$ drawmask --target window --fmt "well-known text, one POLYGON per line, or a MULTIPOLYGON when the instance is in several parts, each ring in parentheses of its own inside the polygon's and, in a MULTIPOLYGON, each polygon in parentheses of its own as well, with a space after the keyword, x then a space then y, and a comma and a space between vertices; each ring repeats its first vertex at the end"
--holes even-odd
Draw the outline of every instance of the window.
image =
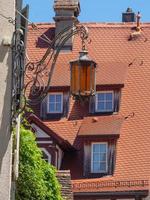
POLYGON ((91 165, 91 169, 92 173, 107 173, 107 150, 108 146, 107 148, 107 143, 93 143, 92 146, 92 154, 91 165))
POLYGON ((114 95, 112 91, 108 91, 104 92, 100 92, 96 94, 96 112, 113 112, 114 104, 114 95))
POLYGON ((51 156, 47 150, 45 148, 41 148, 42 153, 42 157, 46 162, 51 163, 51 156))
POLYGON ((48 95, 48 113, 62 113, 63 109, 63 94, 61 93, 52 93, 48 95))

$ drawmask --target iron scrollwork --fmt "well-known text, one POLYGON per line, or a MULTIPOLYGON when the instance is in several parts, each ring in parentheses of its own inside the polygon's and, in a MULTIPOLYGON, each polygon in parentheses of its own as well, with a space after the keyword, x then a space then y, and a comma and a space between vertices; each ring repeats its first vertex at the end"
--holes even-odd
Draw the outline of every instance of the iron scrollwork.
POLYGON ((61 50, 64 45, 68 40, 68 39, 77 34, 80 36, 82 43, 82 48, 85 49, 85 42, 88 38, 88 30, 85 26, 81 26, 76 24, 74 28, 70 27, 65 28, 64 30, 59 33, 51 43, 48 48, 44 55, 39 61, 35 62, 29 60, 24 66, 25 58, 25 50, 23 41, 21 40, 23 32, 19 29, 14 32, 12 50, 12 55, 13 67, 12 71, 13 75, 12 86, 12 120, 15 121, 19 113, 20 113, 25 109, 26 105, 37 105, 46 97, 49 90, 50 85, 52 76, 56 63, 58 57, 61 50))
POLYGON ((68 27, 59 33, 51 43, 48 48, 42 59, 37 62, 33 62, 29 61, 26 65, 25 74, 25 80, 28 80, 24 88, 24 96, 28 97, 27 102, 30 105, 34 105, 38 104, 46 97, 49 90, 50 85, 52 76, 56 63, 60 51, 64 45, 68 40, 68 39, 77 34, 80 36, 82 43, 82 49, 85 49, 85 42, 88 38, 88 30, 85 26, 76 25, 73 29, 71 25, 71 27, 68 27), (51 63, 51 68, 50 66, 51 63), (29 93, 30 90, 30 95, 29 93))
POLYGON ((23 91, 22 93, 24 86, 24 55, 25 51, 24 47, 24 43, 21 39, 23 34, 23 31, 20 29, 16 29, 16 30, 13 35, 12 48, 12 122, 16 122, 15 121, 18 115, 22 110, 22 105, 23 91))

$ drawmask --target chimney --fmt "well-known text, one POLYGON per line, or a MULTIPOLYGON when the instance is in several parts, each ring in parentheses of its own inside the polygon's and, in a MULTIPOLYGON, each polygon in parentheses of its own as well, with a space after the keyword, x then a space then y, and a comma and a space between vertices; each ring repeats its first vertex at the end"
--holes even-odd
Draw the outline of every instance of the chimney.
POLYGON ((134 12, 133 12, 131 8, 127 8, 126 12, 122 13, 122 22, 135 22, 136 20, 136 16, 134 12))
MULTIPOLYGON (((55 35, 56 35, 66 28, 66 27, 70 27, 69 26, 73 28, 75 22, 79 21, 78 20, 77 18, 80 12, 80 5, 79 0, 56 0, 54 2, 54 6, 55 16, 54 18, 56 26, 55 35)), ((63 49, 66 50, 71 50, 72 48, 73 38, 70 38, 65 44, 63 49)))

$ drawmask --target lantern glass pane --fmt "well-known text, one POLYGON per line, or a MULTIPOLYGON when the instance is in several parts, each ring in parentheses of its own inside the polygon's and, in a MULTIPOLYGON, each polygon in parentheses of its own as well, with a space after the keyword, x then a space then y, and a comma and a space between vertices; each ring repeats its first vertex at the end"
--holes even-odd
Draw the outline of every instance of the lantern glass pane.
POLYGON ((84 93, 86 88, 86 66, 80 66, 80 89, 81 93, 84 93))
POLYGON ((74 89, 75 85, 74 87, 74 82, 75 70, 75 66, 72 65, 71 68, 71 92, 73 93, 74 89))
POLYGON ((92 88, 91 88, 94 92, 95 90, 95 68, 96 67, 92 66, 91 73, 91 84, 92 88))
POLYGON ((95 91, 95 67, 92 62, 88 61, 83 61, 79 60, 71 63, 71 93, 74 95, 88 96, 94 93, 95 91))
POLYGON ((91 67, 90 64, 87 68, 87 76, 86 74, 87 80, 86 89, 90 94, 91 86, 91 67))
POLYGON ((71 67, 71 93, 73 94, 77 94, 79 90, 79 67, 77 63, 73 63, 71 67))
POLYGON ((81 79, 80 86, 80 91, 81 91, 83 95, 87 95, 90 94, 91 86, 91 66, 89 65, 85 65, 85 64, 82 66, 80 66, 80 81, 81 79))

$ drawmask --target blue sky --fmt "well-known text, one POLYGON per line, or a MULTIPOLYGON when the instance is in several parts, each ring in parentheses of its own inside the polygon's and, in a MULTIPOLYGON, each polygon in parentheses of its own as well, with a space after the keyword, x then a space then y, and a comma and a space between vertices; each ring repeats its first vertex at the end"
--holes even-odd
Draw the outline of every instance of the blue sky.
MULTIPOLYGON (((121 13, 125 11, 127 7, 131 7, 136 13, 139 11, 141 12, 142 18, 141 20, 145 22, 150 22, 150 0, 80 0, 81 8, 81 13, 79 19, 82 22, 120 22, 121 20, 121 13)), ((52 22, 53 20, 54 15, 53 8, 53 4, 54 0, 24 0, 24 5, 29 3, 30 11, 30 20, 34 22, 52 22)))

